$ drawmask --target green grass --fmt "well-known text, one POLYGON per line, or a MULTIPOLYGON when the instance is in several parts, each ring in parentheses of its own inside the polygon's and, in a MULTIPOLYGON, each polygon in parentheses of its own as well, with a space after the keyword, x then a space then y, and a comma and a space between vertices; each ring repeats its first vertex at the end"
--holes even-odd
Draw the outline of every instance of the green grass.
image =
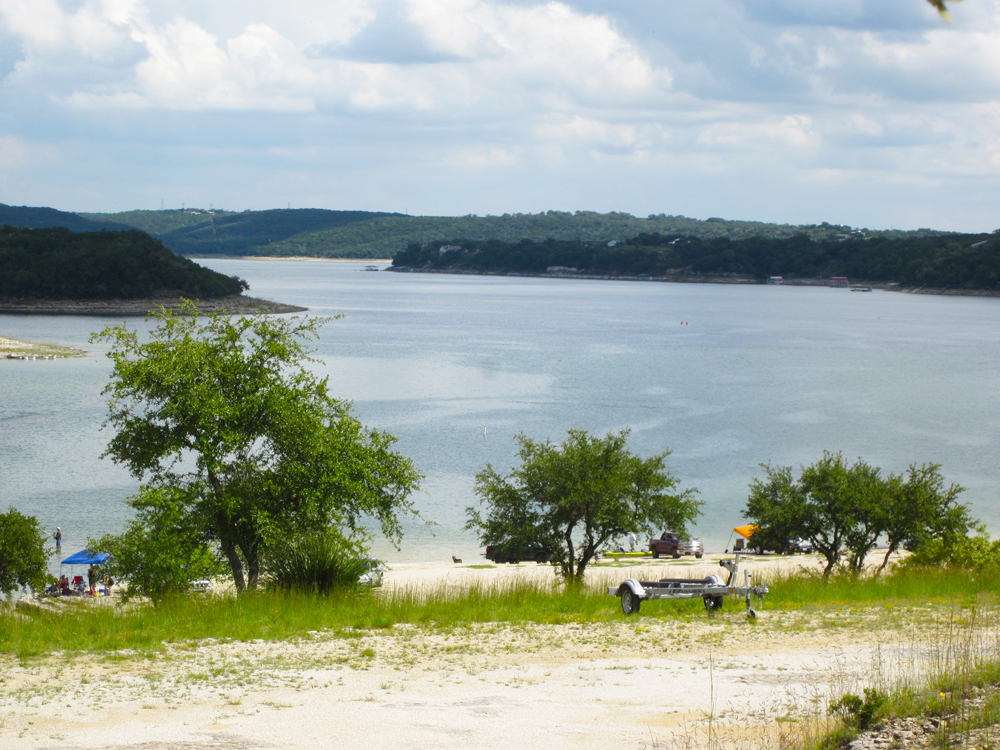
POLYGON ((834 575, 826 582, 820 576, 807 573, 773 574, 759 580, 767 583, 770 589, 766 602, 769 608, 792 609, 812 606, 833 607, 878 605, 963 600, 971 602, 982 593, 1000 594, 1000 577, 991 573, 938 568, 914 569, 898 568, 879 577, 865 576, 834 575))
POLYGON ((597 591, 582 588, 556 592, 553 587, 519 580, 500 584, 476 585, 457 593, 441 588, 428 593, 416 590, 400 590, 326 597, 297 593, 256 592, 237 597, 181 597, 153 607, 94 607, 66 614, 39 613, 28 618, 7 614, 0 615, 0 651, 24 657, 56 650, 79 650, 158 649, 162 643, 207 638, 243 640, 279 640, 299 637, 312 630, 346 631, 357 629, 384 629, 402 623, 446 628, 484 622, 528 622, 555 623, 618 619, 623 617, 614 599, 597 591))
MULTIPOLYGON (((77 607, 64 614, 37 613, 30 616, 0 613, 0 650, 22 658, 54 651, 156 650, 165 642, 181 642, 207 638, 241 640, 285 640, 303 636, 310 631, 324 630, 345 635, 358 630, 386 629, 401 624, 448 628, 480 623, 530 623, 611 622, 625 619, 615 598, 607 595, 605 586, 620 583, 620 574, 610 570, 597 572, 589 586, 564 589, 554 581, 542 583, 519 579, 479 582, 459 591, 442 586, 434 589, 401 588, 362 594, 337 594, 327 597, 297 593, 256 592, 237 597, 181 597, 156 606, 77 607)), ((772 578, 764 609, 795 610, 805 608, 842 609, 846 606, 874 606, 915 605, 943 602, 963 604, 994 594, 1000 587, 997 577, 945 571, 896 572, 879 579, 832 578, 829 582, 805 573, 772 578)), ((635 621, 705 615, 701 600, 646 602, 635 621)), ((730 598, 725 610, 739 612, 743 603, 730 598)))

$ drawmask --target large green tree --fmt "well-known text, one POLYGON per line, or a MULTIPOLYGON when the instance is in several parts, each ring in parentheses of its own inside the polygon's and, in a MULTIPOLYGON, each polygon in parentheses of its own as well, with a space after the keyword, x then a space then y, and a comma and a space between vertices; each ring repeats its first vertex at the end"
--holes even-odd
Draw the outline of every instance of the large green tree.
POLYGON ((744 516, 756 525, 751 543, 760 548, 783 550, 791 537, 802 537, 811 541, 814 549, 827 560, 823 576, 828 576, 844 555, 848 552, 852 567, 870 551, 878 537, 878 521, 875 514, 878 471, 860 460, 853 466, 848 466, 840 453, 825 452, 823 458, 808 467, 803 467, 799 479, 794 478, 790 467, 762 466, 766 474, 766 480, 753 479, 744 516))
POLYGON ((468 528, 476 530, 483 544, 506 544, 543 543, 551 552, 551 558, 567 581, 581 581, 588 564, 606 541, 631 531, 671 528, 681 533, 700 515, 701 502, 695 498, 696 489, 679 490, 679 481, 664 467, 669 451, 644 459, 634 455, 626 448, 628 430, 597 438, 584 431, 571 430, 561 445, 534 441, 521 434, 517 438, 521 465, 503 477, 489 465, 476 476, 476 492, 485 508, 485 516, 475 507, 468 508, 468 528))
POLYGON ((911 466, 906 477, 892 474, 882 475, 881 470, 859 459, 849 466, 840 453, 825 452, 822 459, 802 469, 797 480, 790 467, 762 466, 767 477, 752 480, 744 516, 757 524, 751 543, 760 548, 782 550, 793 536, 807 538, 826 561, 824 577, 845 557, 850 570, 860 572, 879 539, 886 538, 889 547, 878 572, 884 569, 890 556, 908 539, 934 537, 962 538, 977 526, 967 507, 957 502, 957 495, 964 490, 957 485, 945 486, 937 465, 911 466))
POLYGON ((32 516, 25 516, 12 507, 5 513, 0 514, 0 593, 4 594, 9 602, 14 591, 20 588, 28 588, 38 591, 42 590, 51 578, 48 572, 48 558, 51 552, 44 546, 48 536, 43 532, 37 519, 32 516))
POLYGON ((408 498, 420 480, 410 460, 393 451, 394 436, 365 427, 351 414, 350 404, 330 396, 327 381, 308 370, 307 342, 316 338, 324 319, 302 318, 197 316, 196 306, 187 302, 184 315, 162 310, 152 316, 155 324, 147 335, 123 326, 110 326, 94 336, 94 340, 111 342, 108 354, 115 366, 107 389, 109 414, 106 424, 116 431, 105 454, 146 483, 139 503, 156 502, 157 492, 174 504, 180 496, 184 523, 220 549, 231 570, 238 590, 257 587, 262 552, 270 545, 305 532, 332 530, 350 543, 367 538, 366 520, 375 520, 388 539, 399 543, 402 515, 413 510, 408 498))

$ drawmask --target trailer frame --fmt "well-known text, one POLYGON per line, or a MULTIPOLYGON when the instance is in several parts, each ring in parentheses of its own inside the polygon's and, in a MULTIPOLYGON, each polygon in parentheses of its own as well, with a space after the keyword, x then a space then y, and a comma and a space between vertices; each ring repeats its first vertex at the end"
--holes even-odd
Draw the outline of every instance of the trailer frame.
POLYGON ((721 559, 719 565, 730 572, 725 583, 719 575, 710 575, 702 579, 663 578, 658 581, 639 581, 635 579, 627 579, 618 586, 608 586, 607 594, 619 597, 623 613, 627 616, 639 612, 642 601, 665 599, 691 599, 701 597, 707 610, 711 612, 721 610, 725 596, 745 598, 747 618, 756 619, 757 611, 751 606, 751 596, 757 599, 758 609, 762 609, 764 598, 769 591, 766 584, 755 585, 751 582, 752 576, 749 570, 744 570, 744 580, 742 585, 737 585, 739 569, 740 554, 736 552, 735 559, 721 559))

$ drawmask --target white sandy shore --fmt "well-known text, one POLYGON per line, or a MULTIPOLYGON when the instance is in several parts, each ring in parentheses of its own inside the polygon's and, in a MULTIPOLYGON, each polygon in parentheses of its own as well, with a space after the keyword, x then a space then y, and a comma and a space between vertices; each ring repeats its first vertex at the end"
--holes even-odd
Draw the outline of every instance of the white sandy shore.
MULTIPOLYGON (((875 665, 882 671, 913 668, 912 648, 945 612, 864 610, 835 620, 810 611, 766 613, 756 624, 749 624, 737 603, 719 613, 663 619, 637 617, 606 623, 514 625, 488 624, 446 630, 408 626, 360 632, 352 639, 321 632, 295 642, 203 643, 173 645, 153 657, 56 654, 25 666, 9 655, 0 657, 0 747, 16 750, 50 748, 134 748, 144 750, 212 748, 516 748, 632 750, 703 745, 710 713, 715 734, 752 745, 793 725, 775 719, 823 715, 830 696, 857 689, 875 665)), ((385 586, 454 585, 506 576, 552 576, 550 567, 527 565, 484 569, 415 564, 392 566, 385 586)), ((664 562, 652 570, 675 577, 683 569, 697 575, 718 570, 715 564, 695 565, 664 562)), ((594 573, 619 580, 636 571, 602 568, 594 573)), ((750 563, 753 569, 790 564, 786 558, 750 563)))

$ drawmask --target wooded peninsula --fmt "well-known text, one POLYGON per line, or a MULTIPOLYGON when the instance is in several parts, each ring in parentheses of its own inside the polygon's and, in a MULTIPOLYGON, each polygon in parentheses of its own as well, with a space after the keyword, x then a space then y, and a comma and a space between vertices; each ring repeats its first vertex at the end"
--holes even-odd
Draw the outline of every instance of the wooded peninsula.
POLYGON ((214 298, 239 295, 249 287, 245 281, 218 273, 174 253, 148 234, 137 230, 88 232, 72 232, 66 228, 29 229, 6 225, 0 228, 0 299, 70 299, 85 300, 108 299, 134 299, 176 295, 194 298, 214 298))
POLYGON ((790 281, 844 276, 856 281, 897 283, 906 287, 965 290, 996 290, 1000 284, 1000 234, 946 234, 898 238, 856 236, 838 240, 814 241, 804 234, 791 237, 707 238, 643 233, 627 241, 604 243, 554 240, 517 242, 453 240, 411 244, 393 259, 393 270, 450 272, 577 275, 611 277, 648 277, 682 281, 713 277, 763 282, 776 275, 790 281))

